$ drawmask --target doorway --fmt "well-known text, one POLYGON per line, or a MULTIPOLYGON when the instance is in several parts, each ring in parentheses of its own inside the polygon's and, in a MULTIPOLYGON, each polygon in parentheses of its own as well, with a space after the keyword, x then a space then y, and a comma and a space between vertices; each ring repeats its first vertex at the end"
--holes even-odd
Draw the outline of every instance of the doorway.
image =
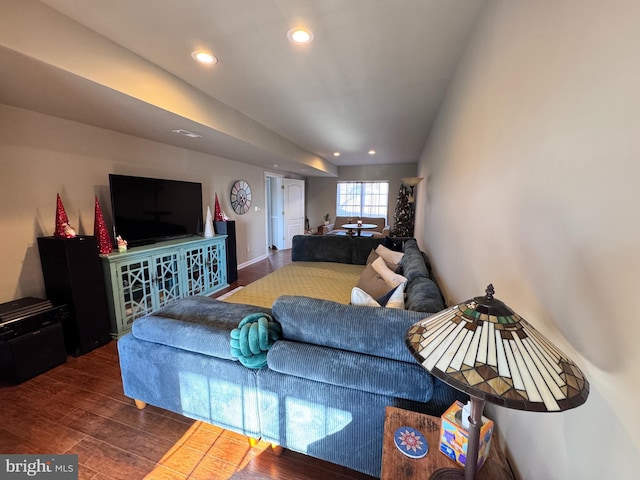
POLYGON ((283 177, 281 175, 265 172, 265 200, 267 220, 266 222, 267 228, 267 251, 284 249, 284 196, 282 192, 283 177))
POLYGON ((285 178, 281 175, 265 172, 265 200, 267 220, 267 230, 266 234, 268 251, 290 249, 292 245, 292 239, 294 235, 303 234, 305 226, 305 184, 304 180, 285 178))
POLYGON ((284 178, 283 181, 284 203, 285 250, 292 248, 292 240, 295 235, 303 235, 305 227, 305 184, 304 180, 284 178))

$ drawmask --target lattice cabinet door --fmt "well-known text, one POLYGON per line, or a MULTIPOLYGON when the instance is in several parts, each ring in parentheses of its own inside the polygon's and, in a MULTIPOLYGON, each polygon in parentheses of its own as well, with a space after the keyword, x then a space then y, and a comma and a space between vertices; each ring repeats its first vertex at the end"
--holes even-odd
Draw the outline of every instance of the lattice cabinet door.
POLYGON ((151 312, 154 307, 154 297, 155 291, 153 279, 154 275, 151 259, 147 258, 142 258, 127 262, 120 262, 117 269, 118 286, 120 290, 119 321, 122 325, 118 327, 128 329, 135 319, 151 312))
POLYGON ((204 294, 211 289, 210 288, 207 282, 206 267, 206 260, 205 247, 197 247, 193 248, 189 248, 184 250, 185 259, 186 283, 185 287, 186 295, 195 295, 204 294))
POLYGON ((178 251, 169 251, 158 256, 154 257, 154 275, 153 280, 155 284, 156 292, 154 296, 154 310, 168 304, 183 296, 180 281, 180 263, 178 251))
POLYGON ((212 238, 183 239, 161 242, 147 246, 135 247, 124 253, 115 252, 107 255, 101 255, 108 301, 111 334, 112 338, 119 338, 130 330, 134 320, 188 295, 209 295, 227 286, 225 236, 218 235, 212 238))
POLYGON ((204 248, 205 256, 204 254, 206 271, 206 287, 209 292, 227 284, 226 265, 226 251, 224 242, 220 242, 218 243, 206 245, 204 248))

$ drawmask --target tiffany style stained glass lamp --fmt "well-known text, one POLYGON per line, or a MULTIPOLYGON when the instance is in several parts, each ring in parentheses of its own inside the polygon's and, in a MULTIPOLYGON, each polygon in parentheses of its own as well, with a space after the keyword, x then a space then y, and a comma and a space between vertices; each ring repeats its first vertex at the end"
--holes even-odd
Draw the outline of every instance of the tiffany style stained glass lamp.
POLYGON ((489 284, 484 297, 477 297, 444 310, 413 325, 407 332, 406 344, 418 362, 436 377, 470 396, 471 404, 467 458, 464 471, 458 468, 439 469, 431 476, 431 480, 458 479, 473 480, 476 473, 482 413, 486 401, 509 408, 539 412, 559 412, 579 406, 586 401, 589 391, 588 381, 577 365, 538 332, 531 325, 502 302, 494 297, 494 288, 489 284))

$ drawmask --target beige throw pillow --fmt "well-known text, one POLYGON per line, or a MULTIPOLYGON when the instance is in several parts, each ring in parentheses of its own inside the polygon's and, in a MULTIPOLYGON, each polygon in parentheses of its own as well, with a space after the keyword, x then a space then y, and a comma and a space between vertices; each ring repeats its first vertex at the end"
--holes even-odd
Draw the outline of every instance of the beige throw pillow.
POLYGON ((401 261, 405 253, 394 251, 388 248, 381 244, 374 250, 378 255, 383 258, 385 262, 393 264, 399 264, 401 261))
POLYGON ((376 253, 375 249, 372 249, 366 261, 366 265, 369 265, 378 258, 379 258, 379 254, 376 253))
POLYGON ((367 265, 363 271, 358 281, 356 286, 370 295, 374 298, 379 298, 389 292, 390 288, 389 284, 375 271, 372 265, 367 265))
MULTIPOLYGON (((366 264, 367 265, 374 263, 372 262, 381 257, 380 256, 375 250, 376 249, 372 249, 367 259, 366 264)), ((385 262, 389 268, 390 269, 395 272, 397 272, 399 268, 400 265, 396 263, 392 263, 385 260, 385 262)))
POLYGON ((407 282, 407 278, 394 272, 387 266, 385 262, 384 257, 381 256, 371 264, 373 268, 382 278, 388 285, 392 287, 396 287, 403 283, 407 282))
MULTIPOLYGON (((377 300, 367 293, 358 287, 353 287, 351 295, 351 304, 356 305, 376 307, 381 307, 377 300)), ((405 309, 404 300, 404 285, 401 285, 395 288, 395 289, 384 306, 387 308, 405 309)))

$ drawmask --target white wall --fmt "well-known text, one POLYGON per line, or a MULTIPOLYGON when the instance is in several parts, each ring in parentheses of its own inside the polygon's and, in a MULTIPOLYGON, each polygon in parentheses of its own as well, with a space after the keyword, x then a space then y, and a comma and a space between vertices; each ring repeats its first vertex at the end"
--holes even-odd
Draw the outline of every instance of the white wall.
POLYGON ((0 104, 0 263, 2 270, 0 277, 0 303, 28 296, 45 297, 44 287, 36 240, 38 236, 50 236, 55 230, 56 193, 60 193, 69 220, 80 234, 93 235, 94 223, 94 201, 97 194, 110 233, 111 219, 108 173, 116 173, 201 182, 203 186, 203 219, 208 204, 213 214, 216 192, 222 209, 236 222, 238 259, 240 265, 266 256, 263 169, 86 125, 0 104), (230 207, 229 194, 232 182, 240 178, 246 180, 252 188, 252 207, 246 215, 236 215, 230 207), (255 213, 254 206, 260 207, 261 211, 255 213))
POLYGON ((491 1, 457 73, 419 163, 418 174, 429 178, 419 186, 417 232, 422 232, 421 245, 429 252, 451 305, 482 294, 487 283, 493 282, 497 296, 541 331, 580 365, 592 385, 586 405, 563 413, 547 414, 514 411, 497 407, 489 409, 521 479, 539 480, 568 479, 638 478, 640 467, 640 415, 637 402, 640 391, 638 318, 635 297, 640 286, 640 238, 638 178, 640 174, 640 2, 629 0, 597 1, 496 1, 491 1))

